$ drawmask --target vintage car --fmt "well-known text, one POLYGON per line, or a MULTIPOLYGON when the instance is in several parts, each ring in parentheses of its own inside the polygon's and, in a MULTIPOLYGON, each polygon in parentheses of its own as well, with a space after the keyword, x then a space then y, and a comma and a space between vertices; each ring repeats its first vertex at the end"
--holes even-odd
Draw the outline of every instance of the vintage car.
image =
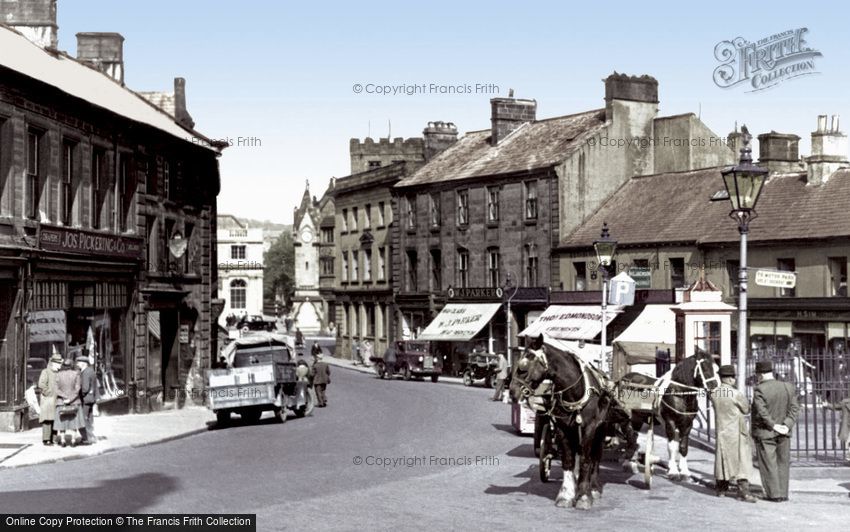
POLYGON ((243 332, 254 331, 267 331, 271 332, 275 330, 276 326, 276 320, 273 318, 268 318, 261 315, 252 315, 248 316, 244 316, 236 325, 236 329, 243 332))
POLYGON ((497 354, 493 354, 481 352, 472 352, 467 355, 466 361, 461 363, 460 372, 465 386, 471 386, 475 380, 484 379, 484 386, 490 388, 495 387, 496 383, 496 377, 499 370, 499 358, 497 354))
POLYGON ((431 353, 431 344, 426 341, 396 341, 386 349, 382 357, 372 356, 368 359, 374 363, 376 373, 379 378, 392 377, 398 374, 402 375, 404 380, 409 380, 413 377, 430 377, 432 382, 438 382, 439 377, 442 373, 443 360, 438 356, 431 353))
POLYGON ((304 361, 295 359, 287 343, 287 336, 271 333, 258 333, 235 340, 225 348, 222 354, 227 368, 210 369, 208 375, 208 407, 216 413, 219 424, 224 425, 228 423, 233 412, 248 422, 257 422, 264 411, 273 411, 279 422, 285 422, 289 409, 299 417, 307 416, 315 406, 315 393, 309 380, 309 365, 304 361))

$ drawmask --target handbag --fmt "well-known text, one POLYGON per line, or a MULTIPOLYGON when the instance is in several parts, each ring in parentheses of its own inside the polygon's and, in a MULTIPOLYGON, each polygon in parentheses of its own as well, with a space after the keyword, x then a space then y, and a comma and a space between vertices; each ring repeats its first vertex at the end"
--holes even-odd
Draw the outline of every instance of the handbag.
POLYGON ((60 417, 70 417, 75 416, 78 412, 78 405, 65 404, 58 407, 58 412, 60 417))

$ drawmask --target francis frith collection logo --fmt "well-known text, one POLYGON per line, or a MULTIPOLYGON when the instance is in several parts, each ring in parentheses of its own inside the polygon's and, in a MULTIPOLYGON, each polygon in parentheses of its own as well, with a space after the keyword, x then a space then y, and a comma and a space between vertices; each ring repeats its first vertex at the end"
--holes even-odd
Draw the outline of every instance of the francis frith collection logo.
POLYGON ((745 83, 751 88, 745 92, 752 92, 771 88, 784 81, 816 73, 815 58, 822 57, 821 52, 808 46, 806 38, 809 29, 804 27, 789 30, 752 42, 740 37, 720 42, 715 46, 714 56, 721 64, 715 68, 713 75, 714 83, 722 88, 729 88, 745 83))

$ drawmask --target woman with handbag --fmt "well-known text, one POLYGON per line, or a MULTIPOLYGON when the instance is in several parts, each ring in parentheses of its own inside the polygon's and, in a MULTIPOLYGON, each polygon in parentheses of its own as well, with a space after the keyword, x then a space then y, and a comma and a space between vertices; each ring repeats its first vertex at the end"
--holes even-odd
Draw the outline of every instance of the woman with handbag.
POLYGON ((75 368, 72 360, 65 360, 56 378, 57 395, 54 428, 59 433, 59 441, 62 446, 66 447, 66 431, 74 431, 71 435, 71 445, 75 447, 79 430, 83 425, 82 405, 81 396, 81 379, 80 374, 75 368))

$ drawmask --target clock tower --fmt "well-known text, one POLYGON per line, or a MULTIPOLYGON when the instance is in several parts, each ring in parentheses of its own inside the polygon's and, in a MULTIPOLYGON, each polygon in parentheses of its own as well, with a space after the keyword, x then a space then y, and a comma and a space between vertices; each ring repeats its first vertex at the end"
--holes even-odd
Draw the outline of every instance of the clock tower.
POLYGON ((295 294, 292 299, 293 307, 293 332, 297 326, 304 335, 315 335, 326 329, 328 324, 324 315, 324 306, 319 289, 319 231, 320 211, 318 203, 310 194, 308 181, 300 205, 295 209, 293 226, 295 294))

